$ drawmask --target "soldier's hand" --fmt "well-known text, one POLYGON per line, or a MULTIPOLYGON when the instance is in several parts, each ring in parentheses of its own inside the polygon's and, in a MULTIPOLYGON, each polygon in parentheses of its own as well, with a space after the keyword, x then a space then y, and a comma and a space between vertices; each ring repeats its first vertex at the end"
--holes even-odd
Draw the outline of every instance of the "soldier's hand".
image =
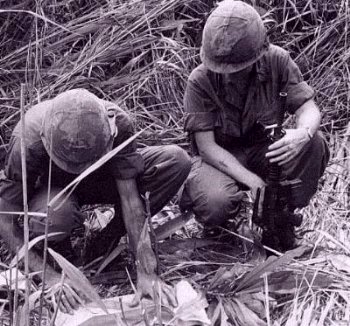
POLYGON ((265 188, 266 184, 263 179, 258 176, 254 174, 247 178, 247 181, 248 179, 247 185, 250 189, 252 196, 253 201, 254 203, 257 199, 258 191, 259 193, 258 212, 258 216, 262 216, 261 215, 263 207, 263 201, 265 188))
POLYGON ((57 304, 59 308, 63 313, 73 314, 75 309, 76 311, 86 300, 83 294, 76 290, 71 284, 69 280, 65 280, 62 287, 61 284, 60 278, 50 278, 49 282, 48 282, 51 286, 47 294, 48 297, 50 297, 55 307, 57 304))
POLYGON ((266 155, 271 163, 278 163, 278 165, 282 165, 287 163, 296 157, 301 151, 305 145, 310 139, 307 132, 306 128, 301 128, 297 129, 285 129, 286 133, 285 136, 268 147, 268 151, 266 155))
POLYGON ((177 302, 174 288, 161 280, 160 277, 153 273, 148 274, 143 271, 138 270, 137 277, 137 292, 130 306, 137 306, 142 298, 150 298, 156 302, 160 301, 163 306, 170 307, 177 307, 177 302))
POLYGON ((263 179, 256 175, 252 175, 251 177, 247 178, 247 185, 250 189, 252 193, 253 199, 255 200, 257 193, 258 189, 263 189, 266 185, 265 181, 263 179))

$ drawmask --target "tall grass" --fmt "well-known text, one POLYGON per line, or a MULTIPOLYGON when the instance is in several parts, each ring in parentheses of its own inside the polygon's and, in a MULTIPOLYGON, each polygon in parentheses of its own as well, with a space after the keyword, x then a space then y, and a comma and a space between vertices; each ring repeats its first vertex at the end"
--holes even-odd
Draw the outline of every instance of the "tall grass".
MULTIPOLYGON (((88 89, 100 97, 118 103, 134 117, 138 129, 153 125, 140 137, 140 145, 176 143, 187 148, 188 143, 183 130, 183 94, 189 73, 199 62, 198 52, 204 21, 213 7, 214 0, 132 0, 100 1, 80 0, 65 2, 52 2, 5 0, 0 3, 0 157, 1 161, 12 130, 20 117, 21 84, 25 82, 29 95, 28 106, 72 88, 81 87, 88 89)), ((309 276, 304 276, 304 282, 309 282, 308 290, 301 286, 294 292, 294 296, 274 306, 266 289, 273 290, 273 281, 265 275, 263 285, 265 289, 264 303, 269 302, 272 309, 264 309, 269 324, 331 325, 331 320, 350 320, 346 310, 350 303, 348 274, 350 267, 341 273, 334 256, 349 253, 349 177, 349 115, 350 95, 349 82, 350 45, 349 27, 350 11, 348 0, 270 0, 256 0, 250 2, 257 6, 268 23, 270 40, 288 50, 299 65, 306 79, 316 90, 316 100, 323 113, 322 128, 330 144, 332 156, 328 169, 320 185, 320 191, 303 213, 306 217, 303 228, 314 231, 305 235, 316 247, 303 266, 290 266, 294 272, 305 275, 305 264, 317 275, 316 270, 323 270, 326 279, 333 277, 334 282, 332 290, 328 281, 323 288, 318 282, 316 290, 309 276), (331 291, 342 289, 341 293, 331 291), (326 251, 329 258, 323 256, 326 251)), ((229 254, 217 248, 203 251, 198 250, 187 257, 165 254, 160 257, 162 263, 169 270, 162 276, 170 282, 187 276, 205 288, 218 268, 242 264, 232 275, 237 278, 250 269, 237 251, 229 254)))

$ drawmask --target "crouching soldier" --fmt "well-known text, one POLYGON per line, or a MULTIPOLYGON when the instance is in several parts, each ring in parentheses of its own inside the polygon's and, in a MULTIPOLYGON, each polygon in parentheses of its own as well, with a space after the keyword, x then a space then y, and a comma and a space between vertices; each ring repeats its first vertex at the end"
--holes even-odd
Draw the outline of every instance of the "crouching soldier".
MULTIPOLYGON (((105 154, 132 136, 134 132, 131 120, 127 114, 114 104, 100 99, 85 89, 75 89, 62 93, 53 99, 42 102, 29 109, 25 115, 25 133, 28 200, 29 212, 47 212, 48 177, 51 173, 51 199, 81 173, 105 154)), ((56 249, 66 247, 72 230, 83 222, 84 216, 79 209, 86 204, 115 204, 116 215, 107 227, 106 235, 97 240, 93 247, 105 251, 114 237, 119 239, 125 227, 129 238, 130 247, 136 255, 137 245, 145 219, 145 209, 141 195, 149 192, 151 214, 158 212, 176 193, 186 178, 190 170, 190 161, 188 155, 176 145, 147 147, 136 151, 136 143, 132 142, 107 162, 83 180, 69 197, 62 205, 54 204, 49 214, 49 232, 64 232, 52 240, 56 249)), ((14 212, 23 211, 21 155, 21 123, 15 127, 10 141, 5 168, 5 178, 0 185, 0 212, 14 212)), ((23 244, 22 230, 17 226, 14 215, 1 213, 0 235, 14 253, 23 244)), ((159 280, 154 271, 156 266, 152 266, 148 276, 143 268, 137 268, 138 286, 139 296, 153 295, 154 288, 151 283, 159 280)), ((43 234, 45 229, 45 217, 31 216, 29 222, 31 238, 43 234)), ((77 307, 78 302, 70 291, 65 291, 62 296, 63 310, 68 312, 77 307)), ((42 270, 42 259, 33 251, 29 251, 29 268, 33 271, 42 270)), ((59 283, 60 275, 49 266, 47 272, 47 286, 59 283)), ((150 262, 155 262, 153 250, 142 258, 150 262)), ((165 285, 161 287, 165 293, 162 297, 167 298, 170 288, 165 285)))
MULTIPOLYGON (((282 177, 288 180, 297 179, 301 181, 300 193, 298 201, 290 202, 288 206, 292 217, 295 208, 305 207, 317 189, 319 179, 323 173, 329 158, 328 148, 318 129, 320 124, 320 112, 313 99, 315 92, 303 79, 300 70, 287 51, 268 42, 265 28, 262 19, 254 8, 244 2, 225 0, 209 15, 204 28, 200 55, 203 62, 191 72, 187 85, 184 98, 184 104, 187 115, 185 129, 189 134, 194 154, 191 173, 186 183, 181 205, 183 210, 192 210, 200 221, 206 224, 223 224, 227 219, 235 217, 239 209, 243 194, 242 190, 250 189, 254 196, 259 188, 264 190, 270 163, 279 165, 282 170, 282 177), (287 94, 285 109, 297 118, 295 128, 288 128, 281 139, 272 143, 265 135, 262 127, 273 126, 283 107, 279 98, 282 91, 287 94)), ((294 235, 294 225, 280 225, 284 232, 280 249, 287 250, 295 246, 294 235)))

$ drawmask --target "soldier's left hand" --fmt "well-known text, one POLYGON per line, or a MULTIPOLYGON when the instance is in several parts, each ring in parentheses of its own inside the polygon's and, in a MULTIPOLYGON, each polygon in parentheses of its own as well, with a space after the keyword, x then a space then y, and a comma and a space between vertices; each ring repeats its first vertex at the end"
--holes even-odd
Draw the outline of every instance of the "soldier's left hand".
POLYGON ((177 302, 175 294, 175 289, 171 286, 162 281, 160 277, 153 273, 148 274, 143 271, 138 270, 137 277, 137 291, 133 300, 130 305, 131 307, 135 306, 139 304, 142 298, 150 298, 156 302, 159 302, 163 305, 169 307, 177 307, 177 302))
POLYGON ((277 163, 280 165, 286 164, 297 156, 301 151, 305 145, 309 141, 309 137, 306 128, 300 128, 298 129, 286 129, 285 132, 286 132, 285 136, 268 147, 268 151, 266 155, 271 163, 277 163))

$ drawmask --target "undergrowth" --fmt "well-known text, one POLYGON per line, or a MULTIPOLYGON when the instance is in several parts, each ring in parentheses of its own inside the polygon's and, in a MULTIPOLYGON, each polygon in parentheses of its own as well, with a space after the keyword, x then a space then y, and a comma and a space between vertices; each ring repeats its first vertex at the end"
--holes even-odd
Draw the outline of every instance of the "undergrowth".
MULTIPOLYGON (((254 274, 263 261, 249 250, 242 253, 242 247, 203 243, 203 247, 181 248, 174 252, 160 254, 164 279, 171 282, 186 278, 206 291, 211 301, 212 316, 228 315, 233 325, 257 325, 262 322, 268 325, 344 325, 350 323, 349 308, 349 282, 350 264, 347 259, 350 253, 349 232, 349 146, 350 64, 349 3, 345 0, 282 0, 257 0, 252 3, 257 6, 268 27, 270 41, 288 50, 300 67, 306 80, 316 91, 316 101, 322 112, 322 129, 330 145, 331 159, 326 172, 320 183, 319 191, 308 207, 302 211, 305 217, 301 231, 310 231, 303 236, 314 246, 312 251, 278 266, 278 283, 275 270, 267 270, 265 274, 254 274), (260 285, 253 299, 235 291, 252 271, 260 285), (232 292, 231 301, 221 296, 217 289, 213 292, 215 274, 223 280, 225 272, 232 285, 223 287, 232 292), (301 276, 301 282, 292 284, 291 274, 301 276), (252 319, 241 319, 253 312, 252 319), (259 308, 249 305, 255 302, 259 308)), ((0 3, 0 160, 3 161, 12 129, 19 119, 21 84, 26 84, 25 108, 38 102, 53 97, 63 91, 78 87, 85 88, 102 98, 116 102, 134 117, 137 130, 154 124, 139 137, 140 146, 147 145, 176 143, 188 150, 188 142, 183 130, 183 96, 187 78, 191 71, 199 62, 199 49, 203 25, 214 4, 212 0, 135 0, 99 1, 79 0, 67 2, 42 2, 6 0, 0 3)), ((122 273, 118 285, 99 288, 105 296, 123 294, 131 290, 122 273)), ((3 314, 5 324, 9 321, 4 310, 6 299, 0 299, 0 310, 3 314)), ((2 262, 8 262, 8 252, 1 246, 2 262)), ((185 239, 198 237, 198 232, 190 233, 187 228, 185 239)), ((95 277, 94 283, 103 283, 103 278, 95 277)))

